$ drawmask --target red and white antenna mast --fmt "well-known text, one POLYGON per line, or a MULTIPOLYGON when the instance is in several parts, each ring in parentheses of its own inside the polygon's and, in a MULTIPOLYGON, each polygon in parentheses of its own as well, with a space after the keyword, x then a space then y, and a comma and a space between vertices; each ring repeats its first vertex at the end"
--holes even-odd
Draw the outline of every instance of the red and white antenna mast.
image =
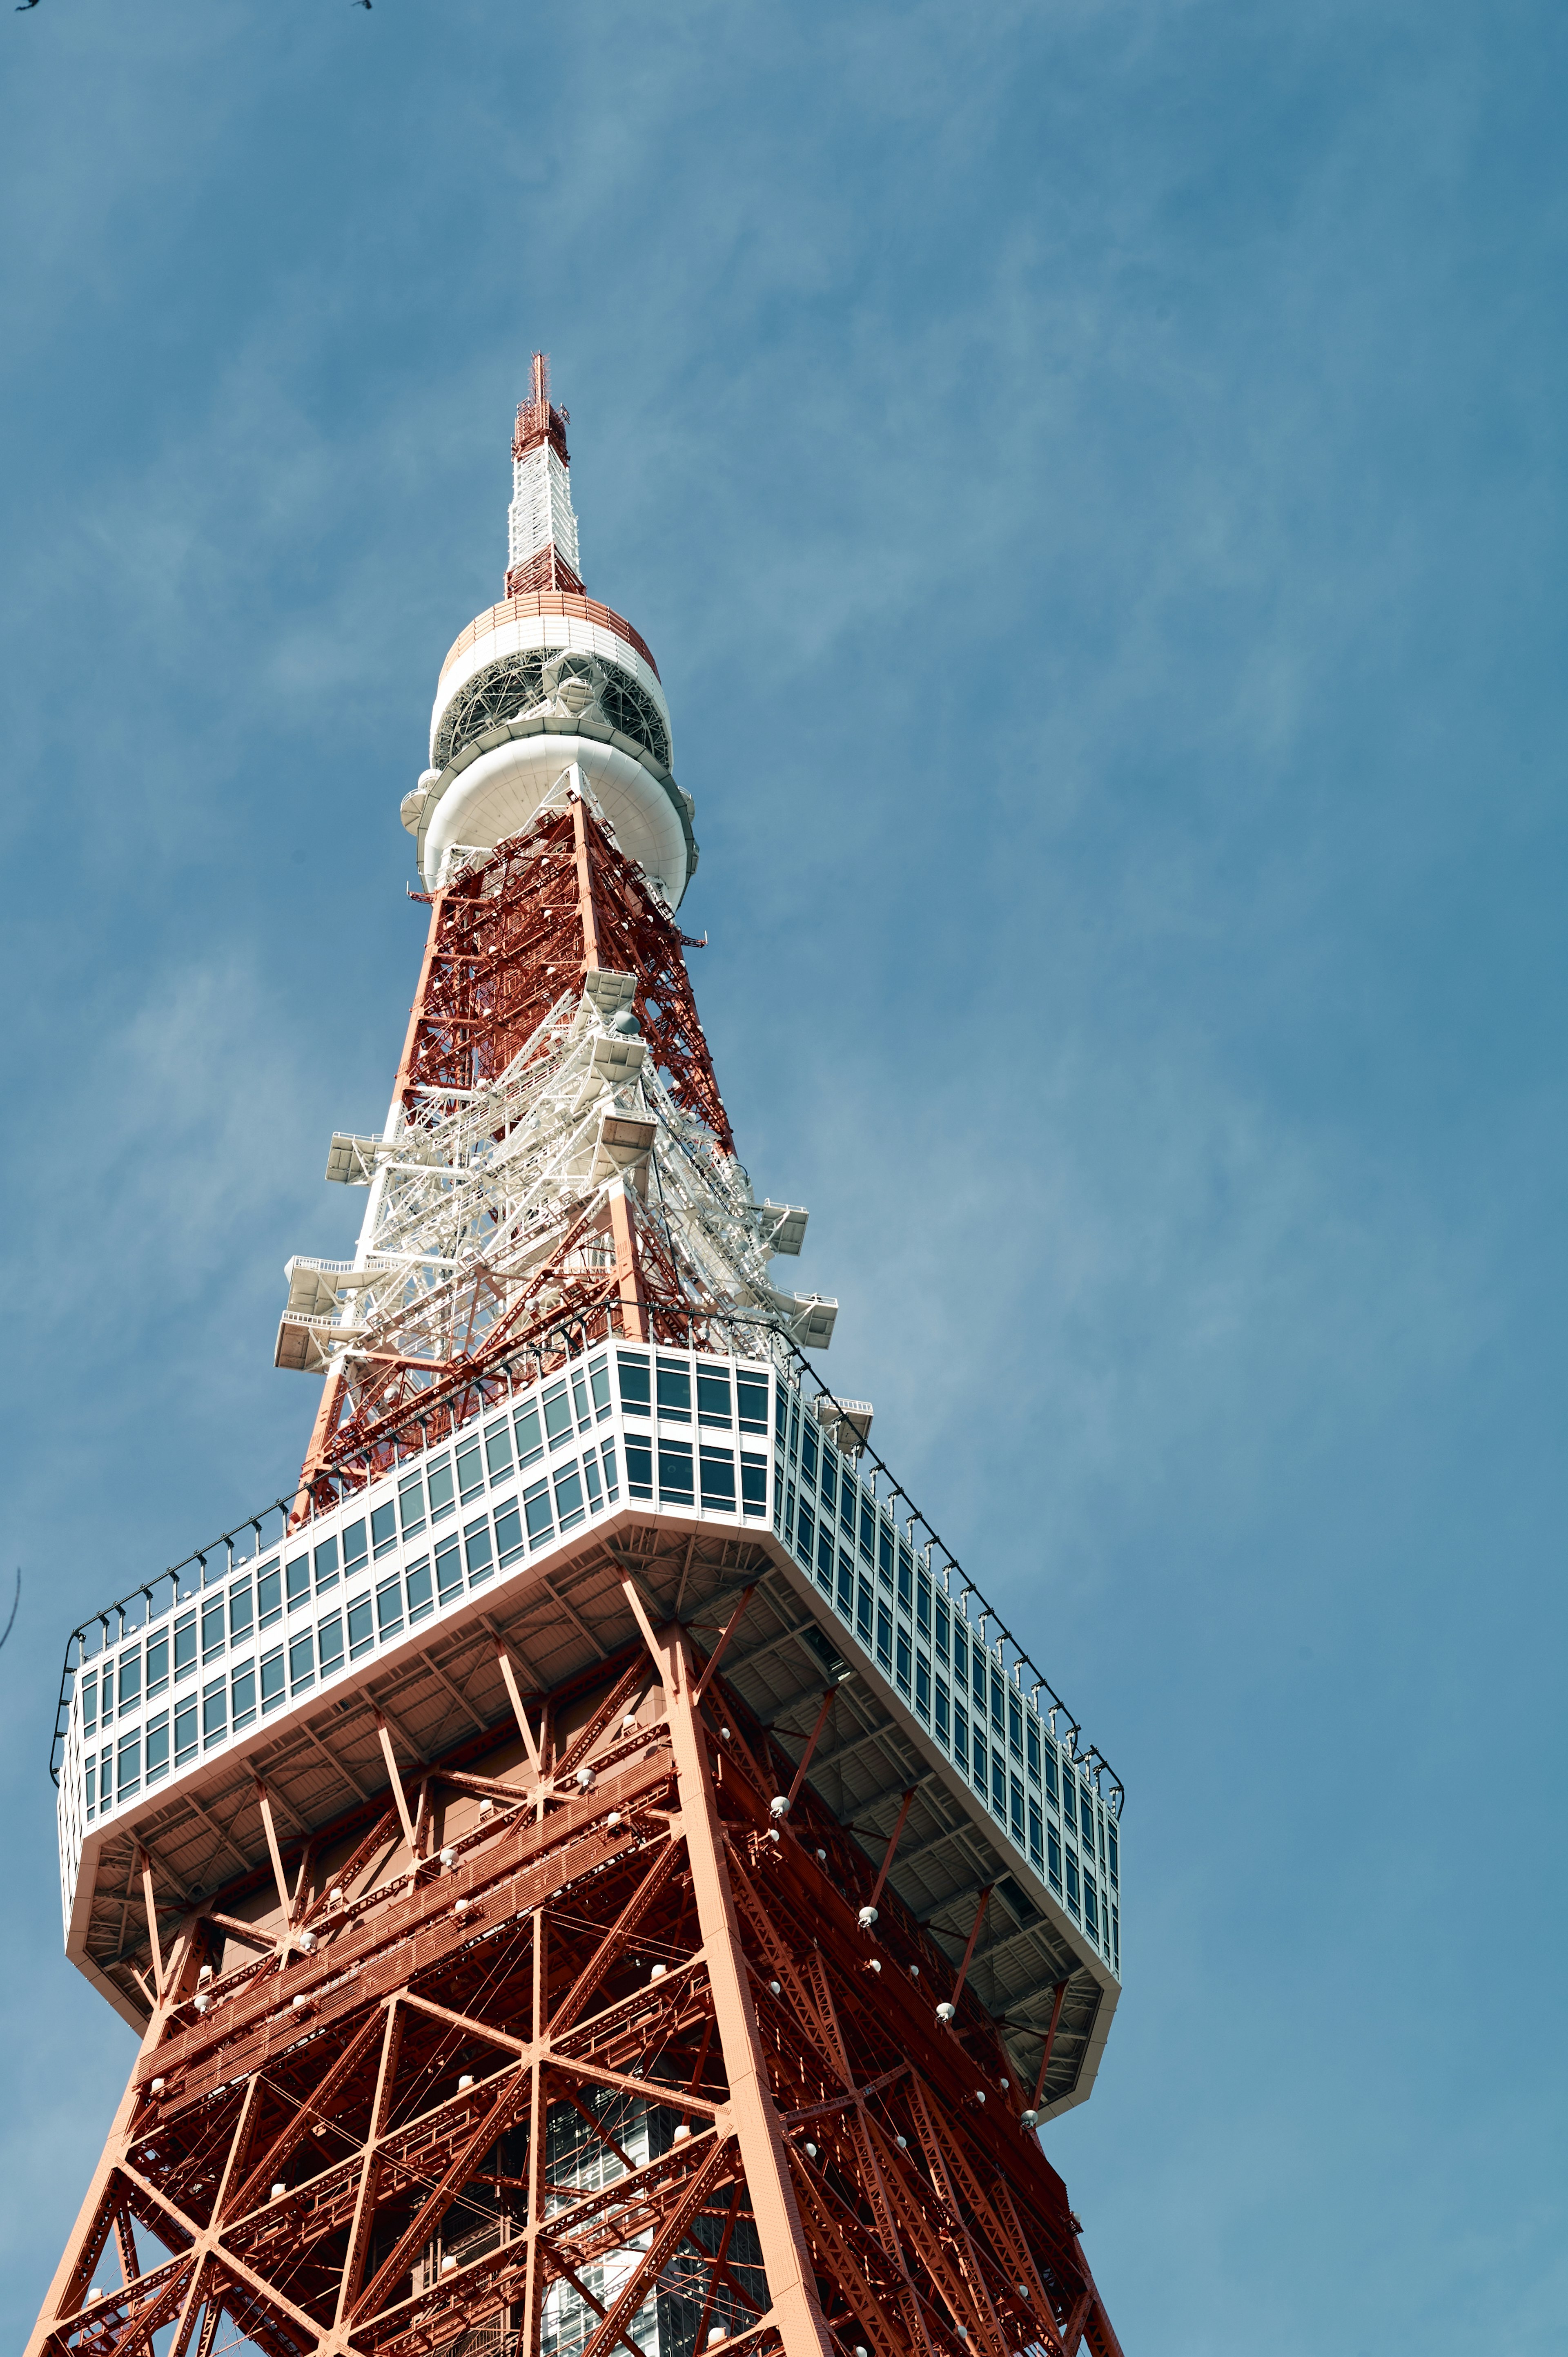
POLYGON ((532 355, 530 395, 518 406, 513 441, 513 497, 509 514, 509 556, 505 587, 508 597, 542 590, 585 591, 579 563, 577 527, 570 493, 570 458, 564 435, 570 413, 551 404, 548 355, 537 351, 532 355))

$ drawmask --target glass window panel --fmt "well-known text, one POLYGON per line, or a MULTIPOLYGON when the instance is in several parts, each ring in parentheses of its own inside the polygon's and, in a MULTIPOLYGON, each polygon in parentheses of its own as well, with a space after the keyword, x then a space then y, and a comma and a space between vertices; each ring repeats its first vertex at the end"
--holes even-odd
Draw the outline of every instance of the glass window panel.
POLYGON ((693 1454, 690 1445, 662 1438, 659 1442, 659 1480, 661 1501, 692 1504, 694 1496, 693 1454))
POLYGON ((967 1684, 968 1675, 968 1653, 966 1635, 961 1626, 955 1621, 952 1635, 952 1662, 955 1677, 961 1684, 967 1684))
POLYGON ((615 1501, 618 1496, 615 1446, 613 1441, 607 1438, 601 1442, 600 1449, 608 1501, 615 1501))
POLYGON ((1020 1755, 1022 1750, 1023 1719, 1022 1706, 1017 1695, 1009 1687, 1007 1698, 1008 1735, 1010 1747, 1015 1755, 1020 1755))
POLYGON ((467 1504, 486 1487, 479 1440, 477 1437, 456 1450, 456 1472, 460 1502, 467 1504))
POLYGON ((97 1762, 95 1756, 85 1763, 83 1787, 86 1821, 91 1824, 94 1821, 96 1812, 97 1762))
POLYGON ((399 1484, 399 1513, 402 1531, 404 1537, 409 1538, 422 1532, 425 1525, 425 1503, 423 1475, 416 1471, 402 1479, 399 1484))
POLYGON ((226 1647, 226 1620, 225 1598, 220 1595, 204 1605, 201 1613, 201 1647, 203 1663, 209 1662, 221 1655, 226 1647))
POLYGON ((1004 1715, 1005 1691, 1002 1678, 993 1666, 991 1673, 991 1695, 990 1705, 992 1724, 1000 1735, 1003 1731, 1004 1723, 1004 1715))
POLYGON ((148 1722, 145 1736, 145 1778, 149 1784, 158 1780, 168 1770, 170 1753, 169 1715, 166 1710, 159 1713, 148 1722))
POLYGON ((489 1473, 492 1481, 499 1480, 513 1469, 511 1427, 503 1416, 489 1425, 485 1428, 485 1444, 489 1473))
MULTIPOLYGON (((803 1500, 799 1506, 796 1524, 795 1545, 801 1561, 810 1568, 813 1559, 815 1545, 815 1527, 814 1517, 803 1500)), ((707 1473, 704 1466, 703 1472, 703 1506, 720 1501, 710 1500, 707 1483, 707 1473)))
POLYGON ((652 1452, 650 1444, 628 1437, 625 1443, 626 1468, 628 1494, 634 1499, 652 1499, 652 1452))
POLYGON ((622 1409, 628 1414, 646 1416, 650 1414, 651 1402, 650 1363, 647 1356, 618 1352, 618 1372, 622 1409))
MULTIPOLYGON (((702 1500, 704 1508, 733 1513, 736 1501, 736 1476, 734 1458, 727 1452, 703 1447, 700 1453, 702 1500)), ((800 1514, 805 1556, 809 1564, 814 1538, 814 1524, 810 1512, 802 1502, 800 1514)))
POLYGON ((90 1735, 95 1732, 97 1725, 97 1712, 98 1674, 96 1670, 86 1674, 81 1682, 82 1708, 81 1717, 84 1733, 90 1735))
POLYGON ((571 1379, 573 1405, 580 1431, 587 1429, 592 1421, 591 1413, 584 1369, 573 1368, 571 1379))
POLYGON ((322 1619, 317 1627, 317 1653, 320 1674, 325 1677, 340 1667, 344 1657, 344 1632, 342 1612, 337 1611, 322 1619))
POLYGON ((865 1645, 869 1648, 873 1641, 873 1598, 869 1584, 863 1580, 858 1583, 856 1621, 857 1632, 865 1645))
POLYGON ((374 1644, 374 1634, 371 1598, 367 1595, 350 1602, 347 1613, 347 1630, 350 1660, 358 1659, 370 1651, 374 1644))
MULTIPOLYGON (((118 1709, 121 1716, 139 1706, 141 1698, 142 1660, 139 1647, 120 1656, 118 1670, 118 1709)), ((220 1653, 223 1650, 221 1633, 216 1649, 220 1653)), ((220 1625, 221 1630, 221 1608, 220 1608, 220 1625)))
POLYGON ((1058 1761, 1054 1745, 1047 1740, 1045 1745, 1044 1767, 1047 1792, 1054 1803, 1058 1798, 1058 1761))
POLYGON ((123 1803, 138 1791, 140 1780, 140 1731, 134 1731, 119 1738, 116 1774, 116 1803, 123 1803))
POLYGON ((743 1452, 741 1458, 741 1490, 743 1511, 747 1515, 765 1515, 767 1509, 768 1467, 767 1458, 743 1452))
POLYGON ((521 1516, 517 1503, 513 1501, 497 1511, 495 1516, 495 1531, 499 1563, 504 1569, 522 1553, 524 1544, 521 1516))
POLYGON ((657 1395, 659 1413, 660 1419, 688 1423, 691 1418, 691 1373, 684 1362, 660 1360, 657 1369, 657 1395))
POLYGON ((283 1647, 278 1646, 263 1657, 260 1665, 260 1677, 263 1713, 276 1707, 285 1697, 285 1676, 283 1647))
POLYGON ((853 1568, 847 1557, 841 1552, 837 1558, 837 1582, 835 1598, 836 1609, 847 1621, 852 1616, 854 1603, 853 1568))
POLYGON ((732 1422, 731 1390, 727 1375, 711 1375, 699 1371, 697 1377, 697 1400, 700 1424, 728 1428, 732 1422))
MULTIPOLYGON (((336 1536, 331 1536, 315 1547, 315 1582, 317 1594, 328 1592, 338 1585, 339 1575, 338 1542, 336 1536)), ((364 1527, 360 1524, 361 1540, 364 1527)))
POLYGON ((231 1691, 232 1730, 237 1733, 254 1720, 256 1714, 256 1681, 254 1663, 248 1662, 232 1671, 231 1691))
POLYGON ((465 1527, 464 1539, 468 1584, 473 1587, 482 1584, 493 1575, 494 1566, 489 1522, 488 1516, 482 1516, 465 1527))
POLYGON ((953 1706, 953 1722, 952 1749, 954 1759, 967 1770, 969 1753, 969 1725, 967 1708, 955 1696, 953 1706))
MULTIPOLYGON (((877 1559, 879 1574, 885 1586, 890 1586, 892 1581, 894 1549, 892 1536, 885 1523, 879 1523, 877 1530, 877 1559)), ((908 1607, 908 1594, 900 1598, 908 1607)))
POLYGON ((438 1596, 441 1602, 446 1603, 462 1591, 463 1580, 460 1548, 456 1534, 447 1535, 435 1551, 435 1566, 438 1596))
POLYGON ((585 1520, 586 1511, 580 1472, 576 1464, 571 1464, 558 1471, 554 1477, 555 1507, 560 1529, 564 1533, 585 1520))
POLYGON ((175 1759, 177 1766, 183 1765, 197 1750, 199 1739, 199 1709, 197 1695, 193 1692, 177 1701, 174 1716, 175 1759))
POLYGON ((565 1382, 560 1381, 544 1392, 542 1403, 546 1435, 551 1448, 556 1448, 575 1436, 575 1426, 565 1382))
POLYGON ((394 1504, 390 1500, 371 1510, 371 1527, 373 1557, 378 1558, 392 1551, 396 1540, 394 1504))
POLYGON ((607 1359, 602 1356, 589 1362, 590 1385, 596 1420, 604 1420, 610 1413, 610 1390, 607 1359))
POLYGON ((524 1517, 532 1546, 537 1546, 553 1534, 553 1526, 547 1481, 541 1480, 525 1492, 522 1501, 524 1517))
POLYGON ((859 1549, 862 1559, 869 1565, 873 1559, 874 1522, 870 1506, 863 1502, 860 1509, 859 1528, 859 1549))
POLYGON ((543 1451, 543 1439, 537 1403, 531 1402, 517 1410, 514 1417, 517 1448, 517 1462, 520 1469, 533 1462, 543 1451))
POLYGON ((1066 1880, 1068 1903, 1070 1910, 1076 1917, 1079 1913, 1079 1871, 1076 1857, 1069 1850, 1066 1861, 1066 1880))
POLYGON ((836 1484, 837 1477, 835 1458, 830 1445, 824 1440, 822 1445, 821 1462, 820 1491, 824 1513, 831 1515, 835 1509, 836 1484))
POLYGON ((204 1750, 212 1748, 225 1738, 227 1733, 228 1693, 227 1680, 220 1676, 205 1684, 202 1691, 202 1742, 204 1750))
POLYGON ((1118 1869, 1118 1835, 1116 1827, 1112 1824, 1108 1830, 1108 1858, 1110 1879, 1114 1886, 1119 1880, 1118 1869))
POLYGON ((911 1665, 911 1646, 908 1633, 900 1624, 896 1631, 895 1661, 895 1674, 897 1684, 906 1694, 909 1691, 911 1665))
POLYGON ((431 1615, 435 1608, 429 1558, 423 1558, 406 1569, 405 1577, 409 1624, 413 1626, 431 1615))
POLYGON ((280 1565, 277 1559, 273 1559, 258 1575, 256 1587, 259 1627, 265 1628, 276 1621, 282 1614, 282 1588, 280 1565))
POLYGON ((302 1555, 287 1563, 285 1574, 286 1598, 288 1610, 292 1612, 308 1602, 310 1595, 310 1566, 308 1555, 302 1555))
POLYGON ((290 1695, 297 1695, 311 1688, 315 1681, 315 1653, 314 1632, 307 1628, 290 1639, 289 1647, 290 1695))
POLYGON ((945 1682, 939 1676, 935 1682, 934 1725, 939 1737, 945 1744, 948 1738, 950 1694, 945 1682))
POLYGON ((342 1567, 346 1576, 353 1573, 367 1560, 369 1552, 366 1521, 362 1518, 358 1518, 344 1527, 342 1534, 342 1567))
POLYGON ((1093 1878, 1086 1870, 1083 1879, 1083 1906, 1085 1924, 1091 1935, 1098 1939, 1099 1932, 1096 1887, 1093 1878))
POLYGON ((1026 1838, 1024 1790, 1020 1779, 1015 1774, 1009 1782, 1010 1813, 1010 1827, 1015 1840, 1022 1846, 1026 1838))
POLYGON ((1044 1835, 1042 1813, 1038 1803, 1032 1800, 1028 1803, 1028 1845, 1031 1860, 1038 1870, 1044 1864, 1043 1840, 1044 1835))
POLYGON ((380 1641, 384 1643, 401 1632, 403 1625, 403 1603, 402 1580, 394 1575, 379 1582, 376 1590, 377 1620, 380 1641))
POLYGON ((456 1511, 453 1473, 449 1458, 444 1456, 428 1465, 426 1479, 432 1524, 438 1523, 456 1511))
POLYGON ((231 1641, 237 1645, 250 1638, 253 1632, 253 1598, 251 1584, 247 1581, 230 1589, 229 1614, 231 1641))
POLYGON ((590 1502, 590 1511, 596 1512, 600 1510, 603 1501, 598 1462, 595 1451, 590 1448, 585 1455, 582 1463, 590 1502))
POLYGON ((1026 1763, 1031 1781, 1037 1785, 1041 1776, 1041 1753, 1039 1729, 1032 1717, 1026 1724, 1026 1763))
POLYGON ((917 1709, 922 1717, 929 1717, 931 1683, 929 1663, 924 1652, 917 1651, 915 1665, 915 1695, 917 1709))
POLYGON ((948 1602, 939 1595, 935 1600, 935 1641, 938 1653, 945 1659, 950 1655, 950 1612, 948 1602))
POLYGON ((768 1426, 768 1381, 766 1374, 747 1374, 736 1366, 736 1413, 742 1433, 766 1433, 768 1426))

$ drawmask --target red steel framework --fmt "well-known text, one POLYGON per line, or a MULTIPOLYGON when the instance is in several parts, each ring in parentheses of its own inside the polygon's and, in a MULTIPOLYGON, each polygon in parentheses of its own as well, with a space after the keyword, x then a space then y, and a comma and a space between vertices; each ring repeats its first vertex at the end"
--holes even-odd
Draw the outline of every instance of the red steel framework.
MULTIPOLYGON (((547 812, 432 897, 427 942, 395 1090, 399 1103, 413 1111, 423 1089, 470 1091, 500 1075, 533 1036, 567 985, 599 969, 631 976, 639 1033, 681 1107, 703 1119, 721 1150, 733 1153, 733 1137, 685 967, 683 950, 703 944, 684 934, 585 804, 579 799, 547 812)), ((707 1306, 677 1269, 658 1222, 628 1194, 586 1210, 524 1291, 474 1346, 443 1365, 373 1358, 343 1362, 328 1379, 301 1480, 307 1488, 329 1469, 353 1463, 368 1476, 392 1461, 397 1436, 417 1412, 433 1439, 489 1405, 491 1369, 547 1332, 575 1323, 581 1331, 684 1340, 707 1306), (601 1273, 582 1269, 583 1245, 606 1238, 613 1248, 601 1273)))
POLYGON ((285 1852, 260 1784, 277 1903, 270 1921, 231 1914, 222 1893, 182 1922, 165 1958, 153 1923, 153 2017, 108 2143, 28 2348, 30 2357, 211 2357, 221 2319, 269 2357, 536 2357, 552 2287, 568 2286, 592 2318, 579 2357, 654 2357, 630 2329, 652 2300, 674 2301, 679 2348, 795 2357, 1010 2357, 1023 2350, 1120 2357, 1061 2180, 1016 2117, 1024 2104, 994 2024, 964 1986, 974 1935, 957 1971, 900 1903, 880 1873, 821 1803, 793 1763, 717 1673, 724 1638, 704 1658, 679 1622, 654 1629, 632 1573, 623 1586, 643 1641, 573 1689, 524 1698, 507 1667, 523 1757, 499 1774, 479 1741, 409 1772, 382 1726, 391 1795, 285 1852), (564 2115, 605 2165, 551 2179, 552 2125, 564 2115), (624 2147, 633 2116, 658 2123, 641 2163, 624 2147), (611 2253, 622 2261, 607 2304, 590 2278, 611 2253))

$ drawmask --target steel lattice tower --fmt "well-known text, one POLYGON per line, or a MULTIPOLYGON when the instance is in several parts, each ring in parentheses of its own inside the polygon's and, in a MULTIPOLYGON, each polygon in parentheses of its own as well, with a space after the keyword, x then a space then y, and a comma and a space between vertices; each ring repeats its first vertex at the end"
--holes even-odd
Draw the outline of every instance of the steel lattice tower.
POLYGON ((464 630, 441 670, 427 767, 403 805, 430 901, 428 942, 384 1131, 333 1137, 327 1177, 369 1191, 353 1261, 291 1260, 276 1363, 325 1378, 301 1484, 72 1634, 55 1746, 67 1952, 143 2038, 140 2053, 29 2348, 177 2357, 251 2344, 273 2357, 995 2357, 1118 2349, 1038 2127, 1090 2093, 1120 1988, 1120 1784, 870 1444, 871 1408, 826 1391, 803 1356, 831 1340, 835 1304, 776 1286, 774 1262, 800 1252, 806 1212, 757 1198, 735 1146, 688 978, 678 909, 698 856, 656 664, 637 631, 583 591, 564 428, 540 356, 516 427, 506 598, 464 630))

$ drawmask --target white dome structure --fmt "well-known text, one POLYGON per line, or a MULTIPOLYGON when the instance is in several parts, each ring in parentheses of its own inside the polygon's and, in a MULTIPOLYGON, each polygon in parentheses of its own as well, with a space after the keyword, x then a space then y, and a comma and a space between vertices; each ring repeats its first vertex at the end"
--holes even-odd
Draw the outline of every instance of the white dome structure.
POLYGON ((693 802, 673 779, 669 709, 651 652, 630 623, 586 595, 577 570, 576 519, 571 507, 564 412, 550 404, 547 377, 536 357, 532 397, 518 410, 506 597, 470 624, 447 653, 432 708, 429 765, 400 804, 402 823, 414 838, 424 888, 438 888, 455 848, 485 849, 521 831, 572 768, 624 853, 637 863, 672 909, 679 905, 697 864, 693 802), (550 496, 534 496, 528 488, 547 460, 550 496))

